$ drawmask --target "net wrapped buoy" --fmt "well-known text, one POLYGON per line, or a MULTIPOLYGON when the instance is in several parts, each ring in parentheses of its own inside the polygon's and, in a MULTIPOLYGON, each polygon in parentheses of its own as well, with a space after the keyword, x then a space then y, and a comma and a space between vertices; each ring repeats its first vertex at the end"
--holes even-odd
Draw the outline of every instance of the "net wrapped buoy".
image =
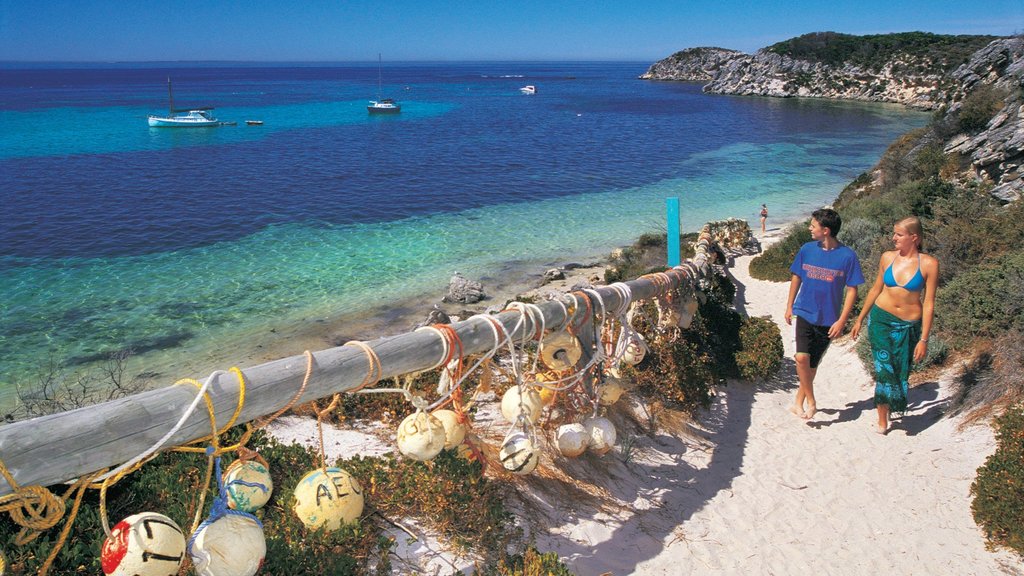
POLYGON ((423 411, 417 411, 404 419, 399 426, 397 432, 397 444, 400 452, 406 457, 419 461, 428 461, 437 456, 445 446, 446 436, 444 425, 439 419, 430 414, 423 411))
POLYGON ((515 474, 524 475, 528 474, 534 470, 538 463, 539 453, 532 440, 525 432, 515 431, 505 438, 499 452, 499 457, 505 469, 515 474))
POLYGON ((598 402, 602 405, 611 405, 618 401, 624 392, 624 388, 620 379, 609 376, 608 375, 598 389, 598 402))
POLYGON ((101 566, 104 573, 109 576, 173 576, 177 573, 184 558, 186 547, 185 535, 178 525, 168 517, 158 513, 145 512, 132 515, 117 523, 111 530, 110 536, 104 540, 101 551, 101 566))
POLYGON ((362 513, 364 505, 363 491, 358 481, 343 469, 331 467, 324 470, 314 470, 306 474, 299 482, 294 491, 296 501, 293 510, 304 525, 313 530, 324 527, 329 531, 337 530, 344 523, 350 523, 359 518, 362 513))
POLYGON ((256 460, 235 460, 227 469, 222 477, 226 493, 226 498, 229 508, 251 513, 265 505, 270 498, 273 490, 273 481, 266 464, 256 460))
POLYGON ((624 363, 635 366, 641 362, 645 356, 647 348, 641 337, 634 333, 627 341, 624 346, 621 359, 624 363))
POLYGON ((581 423, 568 423, 559 427, 556 433, 556 444, 559 451, 563 456, 574 458, 580 456, 586 449, 589 443, 589 436, 587 431, 581 423))
POLYGON ((565 331, 557 331, 543 338, 540 347, 540 354, 543 362, 550 370, 561 371, 572 369, 580 359, 582 355, 582 346, 576 337, 565 331))
POLYGON ((465 438, 467 428, 465 423, 461 422, 457 413, 451 410, 443 409, 432 412, 432 415, 441 422, 444 429, 445 436, 444 449, 451 449, 461 445, 465 438))
POLYGON ((534 386, 517 386, 513 385, 503 394, 501 402, 501 412, 504 418, 511 423, 516 423, 521 414, 533 424, 540 418, 543 407, 543 402, 540 394, 534 386))
POLYGON ((613 447, 616 440, 616 431, 613 424, 606 418, 598 416, 585 419, 583 423, 589 439, 588 449, 593 452, 599 455, 605 454, 613 447))
POLYGON ((195 569, 197 576, 253 576, 262 566, 266 553, 266 542, 261 525, 255 518, 247 514, 228 513, 211 522, 201 525, 193 536, 189 545, 189 554, 195 569))

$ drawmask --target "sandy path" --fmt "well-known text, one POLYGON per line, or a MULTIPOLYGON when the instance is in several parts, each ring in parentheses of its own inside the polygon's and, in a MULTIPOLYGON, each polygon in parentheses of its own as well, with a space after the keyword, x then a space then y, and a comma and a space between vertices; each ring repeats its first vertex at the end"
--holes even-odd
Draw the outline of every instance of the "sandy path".
POLYGON ((919 574, 1024 574, 1019 558, 1007 552, 986 552, 983 536, 971 517, 969 489, 977 468, 994 449, 993 434, 987 425, 957 431, 957 421, 942 418, 950 386, 945 382, 927 382, 911 389, 909 413, 887 437, 875 433, 870 379, 849 342, 834 343, 820 366, 815 388, 820 411, 810 423, 787 412, 796 386, 792 329, 782 320, 789 284, 752 280, 747 271, 751 256, 741 256, 729 268, 737 284, 737 307, 750 316, 770 316, 782 328, 787 356, 780 374, 772 381, 756 385, 735 383, 719 391, 712 409, 701 417, 700 429, 691 434, 663 433, 640 446, 641 455, 626 464, 612 453, 599 460, 568 462, 571 469, 590 469, 589 480, 608 489, 615 503, 593 506, 566 501, 543 506, 544 495, 524 505, 548 523, 546 530, 534 527, 540 549, 557 551, 578 574, 919 574))

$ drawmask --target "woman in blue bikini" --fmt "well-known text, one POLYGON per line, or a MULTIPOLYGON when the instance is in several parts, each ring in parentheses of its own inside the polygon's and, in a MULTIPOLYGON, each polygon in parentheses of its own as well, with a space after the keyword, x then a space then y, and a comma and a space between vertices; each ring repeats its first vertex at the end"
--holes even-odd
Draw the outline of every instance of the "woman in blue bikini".
POLYGON ((893 225, 894 250, 885 252, 880 259, 877 277, 851 330, 854 339, 858 337, 863 321, 869 314, 868 329, 875 372, 875 387, 874 400, 878 416, 877 432, 884 435, 888 432, 890 412, 904 412, 907 408, 908 379, 912 362, 920 362, 925 358, 934 315, 934 305, 939 273, 938 259, 921 253, 922 229, 918 217, 908 217, 893 225))

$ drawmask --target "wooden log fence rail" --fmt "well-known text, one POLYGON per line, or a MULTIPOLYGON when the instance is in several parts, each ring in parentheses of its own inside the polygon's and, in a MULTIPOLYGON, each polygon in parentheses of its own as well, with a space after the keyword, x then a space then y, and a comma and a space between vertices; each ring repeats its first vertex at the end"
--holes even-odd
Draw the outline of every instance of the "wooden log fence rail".
MULTIPOLYGON (((194 386, 174 385, 66 412, 53 414, 0 426, 0 457, 18 486, 50 486, 72 480, 89 473, 125 463, 149 449, 178 424, 199 392, 194 386)), ((372 367, 367 353, 360 346, 339 346, 312 353, 312 373, 301 396, 295 400, 307 370, 307 355, 298 355, 241 369, 245 379, 244 402, 235 422, 241 424, 275 413, 294 400, 300 404, 356 389, 366 382, 367 374, 375 371, 380 380, 435 368, 445 351, 443 342, 431 331, 425 329, 366 342, 379 360, 379 367, 372 367)), ((750 231, 745 221, 732 219, 705 224, 698 237, 695 256, 674 268, 667 283, 642 277, 626 282, 633 301, 652 299, 688 284, 692 288, 709 273, 719 246, 737 246, 748 242, 750 231)), ((228 371, 211 374, 208 392, 218 428, 231 420, 237 409, 242 388, 237 375, 228 371)), ((488 352, 496 348, 495 330, 484 322, 465 320, 451 325, 461 341, 463 356, 488 352)), ((165 443, 165 447, 183 445, 209 435, 211 426, 208 409, 201 405, 165 443)), ((554 300, 538 304, 544 326, 551 328, 584 321, 586 312, 581 306, 573 310, 554 300)), ((531 315, 507 310, 493 316, 516 342, 542 328, 531 315)), ((607 310, 615 310, 625 305, 623 292, 608 286, 595 287, 607 310)), ((0 497, 13 493, 11 484, 0 476, 0 497)))

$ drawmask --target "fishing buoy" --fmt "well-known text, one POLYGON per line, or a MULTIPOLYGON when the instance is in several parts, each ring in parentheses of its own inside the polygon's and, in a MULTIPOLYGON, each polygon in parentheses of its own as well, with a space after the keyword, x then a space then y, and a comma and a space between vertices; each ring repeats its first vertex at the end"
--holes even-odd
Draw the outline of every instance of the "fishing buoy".
POLYGON ((344 523, 351 523, 361 516, 364 505, 364 497, 359 482, 347 472, 339 468, 333 467, 323 470, 314 470, 306 474, 299 482, 294 492, 296 502, 293 510, 306 527, 314 530, 323 527, 330 531, 337 530, 344 523))
POLYGON ((565 331, 557 331, 543 338, 540 347, 540 353, 542 361, 550 370, 563 371, 573 368, 582 356, 582 346, 576 337, 565 331))
POLYGON ((589 450, 599 455, 607 453, 613 446, 616 440, 616 431, 612 423, 607 419, 603 417, 591 417, 584 420, 583 425, 586 430, 589 441, 588 446, 589 450))
POLYGON ((604 383, 598 388, 598 402, 602 405, 611 405, 618 401, 624 391, 624 389, 619 379, 610 376, 605 378, 604 383))
POLYGON ((458 414, 452 410, 443 409, 432 412, 432 415, 442 423, 445 435, 444 449, 451 449, 461 445, 465 438, 466 432, 466 424, 460 421, 458 414))
POLYGON ((559 451, 563 456, 574 458, 580 456, 586 449, 589 443, 589 436, 587 431, 583 425, 579 423, 569 423, 559 427, 556 433, 556 444, 559 451))
POLYGON ((200 525, 190 542, 189 553, 197 576, 253 576, 262 566, 266 553, 266 542, 261 525, 255 518, 247 514, 229 513, 207 524, 200 525))
POLYGON ((262 462, 255 460, 235 460, 227 469, 222 477, 226 493, 226 498, 229 508, 251 513, 265 505, 270 498, 273 490, 273 480, 266 465, 262 462))
POLYGON ((501 402, 501 412, 504 418, 511 423, 516 423, 520 414, 527 418, 531 423, 536 423, 542 413, 543 403, 540 394, 534 386, 522 386, 523 394, 520 393, 520 386, 513 385, 503 394, 501 402))
POLYGON ((515 474, 526 475, 533 471, 537 466, 539 454, 533 442, 527 434, 521 431, 517 431, 507 436, 499 450, 499 457, 505 469, 515 474))
POLYGON ((641 362, 645 356, 646 352, 646 346, 642 339, 638 335, 634 334, 627 341, 623 350, 622 361, 627 364, 635 366, 641 362))
POLYGON ((445 446, 446 440, 446 434, 444 426, 440 420, 432 415, 423 411, 418 411, 405 418, 399 426, 397 432, 397 442, 399 450, 403 455, 414 460, 421 461, 431 460, 440 453, 445 446))
POLYGON ((109 537, 104 541, 101 551, 101 566, 104 574, 116 576, 169 576, 177 573, 184 558, 186 547, 185 535, 176 523, 166 516, 156 513, 146 512, 129 516, 114 526, 109 537))

